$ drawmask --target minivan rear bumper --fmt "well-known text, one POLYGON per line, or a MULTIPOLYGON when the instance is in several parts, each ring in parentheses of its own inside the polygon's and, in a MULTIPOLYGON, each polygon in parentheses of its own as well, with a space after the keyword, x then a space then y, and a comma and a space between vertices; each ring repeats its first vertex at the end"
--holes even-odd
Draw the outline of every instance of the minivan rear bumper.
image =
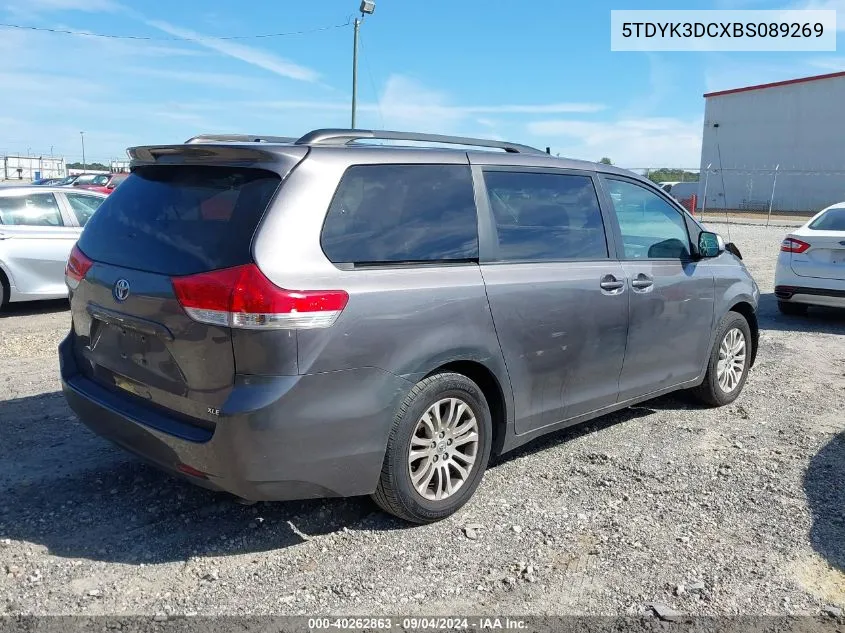
POLYGON ((394 412, 412 386, 408 381, 375 367, 307 375, 269 377, 237 376, 233 390, 222 408, 214 431, 198 428, 151 406, 132 395, 119 393, 100 385, 79 372, 72 349, 72 333, 59 346, 62 386, 68 403, 83 423, 99 435, 163 469, 203 487, 224 491, 249 500, 280 500, 369 494, 376 489, 394 412))

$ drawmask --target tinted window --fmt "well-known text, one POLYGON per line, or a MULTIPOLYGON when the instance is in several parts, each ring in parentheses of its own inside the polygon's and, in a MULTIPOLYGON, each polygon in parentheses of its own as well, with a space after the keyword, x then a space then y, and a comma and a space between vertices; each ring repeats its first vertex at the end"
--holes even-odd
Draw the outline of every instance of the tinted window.
POLYGON ((363 165, 350 167, 344 174, 328 211, 321 238, 322 247, 328 258, 334 263, 377 263, 443 261, 476 259, 478 255, 477 220, 470 170, 468 166, 426 165, 363 165))
POLYGON ((103 203, 104 199, 100 197, 74 193, 65 193, 66 197, 73 212, 80 226, 85 226, 88 221, 93 214, 99 207, 103 203))
POLYGON ((828 210, 809 225, 809 228, 816 230, 845 231, 845 206, 828 210))
POLYGON ((680 259, 689 257, 689 238, 684 218, 678 210, 656 193, 642 186, 630 182, 606 178, 605 182, 621 229, 625 259, 651 258, 656 259, 680 259))
POLYGON ((77 177, 73 182, 74 184, 79 185, 89 185, 93 184, 97 175, 95 174, 84 174, 77 177))
POLYGON ((208 166, 149 166, 136 169, 103 203, 87 224, 79 241, 80 248, 92 259, 126 267, 173 275, 188 274, 243 264, 251 260, 251 243, 256 227, 280 183, 280 177, 275 173, 256 169, 208 166))
POLYGON ((35 194, 11 196, 0 196, 0 224, 11 225, 36 226, 62 226, 63 222, 58 205, 52 193, 35 194))
POLYGON ((588 176, 563 174, 487 171, 484 176, 498 237, 498 259, 508 261, 543 261, 573 259, 602 259, 608 256, 605 234, 598 199, 592 179, 588 176))

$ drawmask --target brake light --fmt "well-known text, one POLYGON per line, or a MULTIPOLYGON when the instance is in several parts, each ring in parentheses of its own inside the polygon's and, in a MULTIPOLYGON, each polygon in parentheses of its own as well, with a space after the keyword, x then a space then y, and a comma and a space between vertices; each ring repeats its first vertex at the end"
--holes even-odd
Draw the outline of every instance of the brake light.
POLYGON ((348 302, 348 294, 340 290, 296 291, 283 289, 273 284, 253 263, 241 266, 171 279, 178 301, 192 319, 204 323, 245 329, 284 328, 323 328, 331 326, 337 319, 348 302))
POLYGON ((809 249, 811 245, 795 238, 790 237, 783 240, 780 250, 784 252, 797 253, 802 253, 809 249))
POLYGON ((91 267, 93 263, 75 244, 66 263, 65 276, 66 283, 71 290, 76 289, 91 267))

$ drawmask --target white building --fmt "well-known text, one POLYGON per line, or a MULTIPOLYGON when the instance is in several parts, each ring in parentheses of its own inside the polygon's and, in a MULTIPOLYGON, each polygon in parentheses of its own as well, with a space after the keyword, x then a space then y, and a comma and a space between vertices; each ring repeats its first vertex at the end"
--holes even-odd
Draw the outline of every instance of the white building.
POLYGON ((18 180, 26 182, 46 178, 61 177, 68 176, 64 158, 60 157, 26 156, 2 156, 0 160, 0 181, 7 180, 11 181, 18 180))
POLYGON ((709 208, 768 210, 770 202, 774 211, 816 211, 832 203, 845 200, 845 71, 830 74, 722 91, 705 94, 705 111, 701 159, 701 180, 699 190, 699 208, 704 203, 709 208))

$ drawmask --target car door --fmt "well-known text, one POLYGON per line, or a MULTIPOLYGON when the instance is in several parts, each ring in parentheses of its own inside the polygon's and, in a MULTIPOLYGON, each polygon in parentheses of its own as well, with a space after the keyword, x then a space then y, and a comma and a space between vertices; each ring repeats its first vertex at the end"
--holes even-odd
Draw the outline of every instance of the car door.
POLYGON ((474 167, 480 219, 481 269, 495 326, 514 393, 515 429, 521 435, 616 403, 626 340, 628 297, 622 266, 613 256, 612 237, 607 234, 597 192, 597 184, 591 172, 495 166, 474 167))
POLYGON ((16 193, 0 196, 0 257, 18 293, 36 298, 40 296, 57 297, 65 295, 64 269, 70 252, 79 235, 79 229, 71 225, 70 219, 64 216, 55 195, 49 192, 39 193, 16 193))
POLYGON ((630 289, 627 347, 620 380, 620 402, 684 383, 699 377, 709 350, 714 316, 714 280, 711 268, 704 262, 698 262, 693 258, 687 222, 683 212, 654 187, 619 176, 602 175, 606 204, 613 210, 619 257, 630 289))

